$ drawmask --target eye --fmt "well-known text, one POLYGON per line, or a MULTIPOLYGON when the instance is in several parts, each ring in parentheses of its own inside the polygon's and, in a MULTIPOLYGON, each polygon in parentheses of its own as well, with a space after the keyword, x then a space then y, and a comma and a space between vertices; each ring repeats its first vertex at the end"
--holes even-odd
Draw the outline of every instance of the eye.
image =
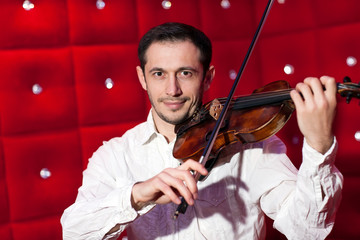
POLYGON ((180 77, 185 78, 189 78, 193 76, 191 75, 193 75, 191 71, 185 70, 180 72, 180 77))
POLYGON ((153 74, 155 77, 159 77, 163 76, 163 73, 159 71, 158 72, 154 72, 153 74))

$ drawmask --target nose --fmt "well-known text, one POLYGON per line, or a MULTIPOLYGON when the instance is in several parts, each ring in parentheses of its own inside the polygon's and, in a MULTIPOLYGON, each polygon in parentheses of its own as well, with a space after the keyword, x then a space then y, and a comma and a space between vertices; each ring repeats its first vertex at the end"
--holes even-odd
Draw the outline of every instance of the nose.
POLYGON ((168 80, 167 83, 166 90, 166 94, 169 96, 178 96, 182 94, 182 91, 178 80, 176 76, 175 75, 171 75, 168 80))

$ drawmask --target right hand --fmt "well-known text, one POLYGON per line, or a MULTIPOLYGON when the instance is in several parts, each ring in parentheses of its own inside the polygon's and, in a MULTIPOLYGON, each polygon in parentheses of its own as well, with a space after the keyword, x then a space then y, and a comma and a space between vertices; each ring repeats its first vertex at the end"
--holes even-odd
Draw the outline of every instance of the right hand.
POLYGON ((140 210, 141 208, 149 203, 162 204, 166 204, 172 202, 176 204, 181 204, 180 195, 184 198, 189 205, 193 205, 197 195, 198 190, 196 181, 190 171, 191 170, 198 172, 202 175, 207 176, 208 172, 203 165, 196 161, 190 159, 176 168, 168 168, 146 181, 137 183, 133 186, 131 199, 132 201, 132 205, 136 210, 140 210))

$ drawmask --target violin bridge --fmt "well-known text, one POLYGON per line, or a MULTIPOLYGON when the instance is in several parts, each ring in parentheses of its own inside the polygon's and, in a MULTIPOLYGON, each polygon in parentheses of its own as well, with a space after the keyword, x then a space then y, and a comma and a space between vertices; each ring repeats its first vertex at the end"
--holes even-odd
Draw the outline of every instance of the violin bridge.
POLYGON ((209 109, 209 114, 216 120, 218 120, 219 117, 223 108, 223 106, 218 99, 214 99, 211 103, 210 110, 209 109))

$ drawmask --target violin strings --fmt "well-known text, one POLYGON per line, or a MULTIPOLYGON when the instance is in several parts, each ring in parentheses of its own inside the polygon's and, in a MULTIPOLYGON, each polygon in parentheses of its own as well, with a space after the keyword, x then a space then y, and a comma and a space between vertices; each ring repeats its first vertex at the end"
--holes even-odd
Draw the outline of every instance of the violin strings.
POLYGON ((241 97, 237 99, 235 99, 235 102, 233 106, 234 108, 239 109, 250 107, 260 106, 268 104, 280 103, 291 98, 289 94, 291 90, 287 89, 285 90, 280 90, 276 92, 269 92, 254 94, 244 98, 241 97))
MULTIPOLYGON (((238 110, 244 108, 259 106, 268 104, 279 103, 285 100, 289 100, 290 99, 290 95, 289 94, 292 89, 283 89, 285 90, 280 90, 276 91, 259 93, 255 93, 251 95, 245 96, 241 96, 236 98, 230 103, 230 107, 238 110)), ((224 104, 226 100, 226 98, 218 98, 220 104, 224 104)), ((209 104, 206 109, 207 113, 209 110, 209 106, 210 108, 211 104, 209 104)))

